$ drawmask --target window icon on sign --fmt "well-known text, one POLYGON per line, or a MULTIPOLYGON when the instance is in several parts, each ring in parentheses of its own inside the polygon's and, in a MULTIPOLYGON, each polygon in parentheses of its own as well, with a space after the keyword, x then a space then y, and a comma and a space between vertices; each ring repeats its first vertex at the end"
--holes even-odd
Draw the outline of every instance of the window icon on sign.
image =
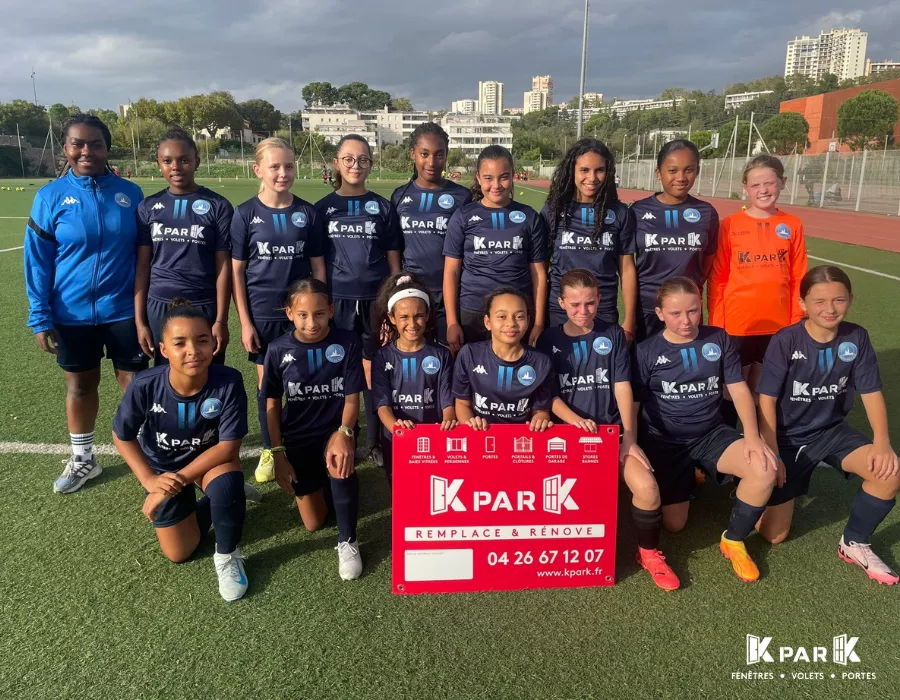
POLYGON ((430 439, 426 437, 419 437, 416 442, 416 449, 417 453, 422 454, 431 452, 431 446, 430 439))
POLYGON ((467 452, 467 438, 455 438, 447 437, 446 448, 448 452, 467 452))
POLYGON ((523 453, 532 453, 533 449, 533 443, 532 438, 525 437, 514 438, 514 453, 522 454, 523 453))
POLYGON ((496 438, 492 436, 485 437, 485 453, 496 453, 496 438))
POLYGON ((558 438, 551 438, 548 442, 548 452, 560 452, 565 453, 567 450, 566 440, 556 437, 558 438))

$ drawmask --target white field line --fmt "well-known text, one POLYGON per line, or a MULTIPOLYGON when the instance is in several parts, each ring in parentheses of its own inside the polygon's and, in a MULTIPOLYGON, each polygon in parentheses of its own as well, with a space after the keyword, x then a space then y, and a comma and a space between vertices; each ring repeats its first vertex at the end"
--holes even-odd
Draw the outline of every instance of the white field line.
POLYGON ((23 246, 17 246, 19 247, 15 247, 4 249, 0 249, 0 253, 10 252, 12 251, 21 250, 25 247, 23 246))
POLYGON ((14 216, 0 216, 0 219, 9 219, 22 220, 26 220, 30 217, 14 216))
MULTIPOLYGON (((72 447, 68 444, 58 444, 15 442, 0 442, 0 454, 38 454, 69 455, 72 447)), ((113 445, 104 444, 94 446, 94 453, 103 456, 113 456, 119 454, 113 445)), ((259 457, 261 447, 243 447, 240 452, 241 458, 248 458, 259 457)))
POLYGON ((844 268, 847 268, 867 273, 896 281, 900 281, 900 277, 893 275, 870 269, 853 265, 811 255, 808 255, 809 258, 815 260, 844 268))

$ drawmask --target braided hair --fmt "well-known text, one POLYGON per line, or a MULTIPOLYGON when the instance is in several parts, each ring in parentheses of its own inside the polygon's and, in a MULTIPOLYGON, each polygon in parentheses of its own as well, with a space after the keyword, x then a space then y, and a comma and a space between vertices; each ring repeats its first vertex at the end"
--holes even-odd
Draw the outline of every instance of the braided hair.
MULTIPOLYGON (((62 142, 64 143, 68 135, 70 128, 77 125, 83 125, 100 131, 108 152, 111 148, 111 132, 105 123, 96 116, 82 113, 76 113, 69 116, 62 121, 61 130, 62 142)), ((66 174, 70 168, 67 162, 62 171, 61 176, 66 174)), ((105 172, 112 173, 112 170, 107 160, 105 167, 105 172)))
POLYGON ((196 142, 186 130, 179 126, 175 126, 166 131, 156 144, 155 152, 155 156, 158 160, 158 154, 160 146, 167 141, 180 141, 189 147, 194 153, 198 165, 200 161, 200 154, 196 142))
POLYGON ((565 228, 569 226, 570 206, 576 199, 577 194, 575 169, 578 158, 589 153, 594 153, 603 158, 606 164, 606 175, 594 198, 594 229, 591 237, 595 245, 600 241, 607 212, 620 202, 615 181, 616 173, 614 156, 608 147, 601 141, 591 138, 583 138, 575 143, 568 151, 559 165, 555 170, 552 179, 547 202, 550 218, 550 242, 551 248, 560 224, 565 228))
MULTIPOLYGON (((438 140, 443 141, 445 145, 445 149, 449 152, 449 136, 443 128, 436 122, 424 122, 415 128, 410 136, 409 143, 410 155, 415 150, 422 136, 428 135, 433 137, 438 140)), ((399 200, 402 200, 410 186, 418 178, 419 174, 413 161, 412 175, 401 193, 399 200)))

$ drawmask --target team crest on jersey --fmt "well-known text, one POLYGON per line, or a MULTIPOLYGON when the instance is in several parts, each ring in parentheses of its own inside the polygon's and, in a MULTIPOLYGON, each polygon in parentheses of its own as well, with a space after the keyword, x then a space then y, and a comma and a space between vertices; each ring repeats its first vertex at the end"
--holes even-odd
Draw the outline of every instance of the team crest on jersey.
POLYGON ((440 370, 441 364, 438 358, 434 356, 427 356, 422 363, 422 368, 425 373, 429 375, 434 375, 440 370))
POLYGON ((700 221, 701 215, 699 211, 693 208, 689 208, 684 211, 683 216, 684 220, 689 223, 696 223, 700 221))
POLYGON ((337 364, 344 360, 345 352, 342 346, 337 344, 332 344, 326 348, 326 358, 329 362, 337 364))
POLYGON ((720 347, 714 343, 707 343, 702 346, 701 352, 702 356, 708 361, 713 362, 718 361, 722 355, 720 347))
POLYGON ((438 205, 443 209, 449 209, 453 208, 455 201, 453 197, 448 194, 444 194, 439 197, 438 201, 438 205))
POLYGON ((612 210, 608 210, 605 215, 604 220, 604 225, 613 225, 616 221, 616 213, 612 210))
POLYGON ((600 336, 593 341, 593 347, 594 351, 603 356, 608 355, 612 350, 613 345, 610 339, 600 336))
POLYGON ((192 205, 192 210, 195 214, 200 215, 205 215, 210 211, 211 207, 210 203, 208 201, 201 199, 197 199, 192 205))
POLYGON ((522 224, 526 219, 526 215, 522 212, 517 210, 510 212, 509 217, 510 221, 516 224, 522 224))
POLYGON ((374 215, 378 215, 380 212, 380 204, 376 201, 368 201, 365 205, 365 211, 369 214, 374 215))
POLYGON ((850 342, 842 342, 838 348, 838 355, 839 359, 845 362, 852 362, 857 357, 858 349, 854 343, 850 342))
POLYGON ((529 365, 523 365, 517 372, 517 378, 520 384, 524 386, 529 386, 533 384, 535 380, 535 369, 529 365))
POLYGON ((131 207, 131 202, 129 197, 125 194, 120 192, 116 194, 114 198, 116 203, 121 207, 126 208, 131 207))
POLYGON ((201 405, 200 414, 207 419, 212 419, 216 418, 221 414, 222 408, 222 402, 217 398, 207 398, 201 405))
POLYGON ((776 228, 776 235, 780 238, 787 241, 790 237, 792 232, 790 227, 785 224, 779 224, 776 228))
POLYGON ((291 220, 294 226, 298 228, 304 228, 307 224, 307 217, 305 213, 297 211, 292 214, 291 220))

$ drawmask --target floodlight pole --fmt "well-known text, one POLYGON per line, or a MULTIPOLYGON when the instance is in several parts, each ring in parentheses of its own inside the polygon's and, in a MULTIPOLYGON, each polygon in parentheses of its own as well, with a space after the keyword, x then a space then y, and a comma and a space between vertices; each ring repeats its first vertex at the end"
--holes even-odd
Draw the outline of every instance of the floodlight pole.
POLYGON ((585 0, 582 54, 579 95, 578 120, 576 133, 578 139, 582 139, 583 131, 584 88, 585 86, 586 61, 587 53, 588 31, 589 5, 589 0, 585 0))

